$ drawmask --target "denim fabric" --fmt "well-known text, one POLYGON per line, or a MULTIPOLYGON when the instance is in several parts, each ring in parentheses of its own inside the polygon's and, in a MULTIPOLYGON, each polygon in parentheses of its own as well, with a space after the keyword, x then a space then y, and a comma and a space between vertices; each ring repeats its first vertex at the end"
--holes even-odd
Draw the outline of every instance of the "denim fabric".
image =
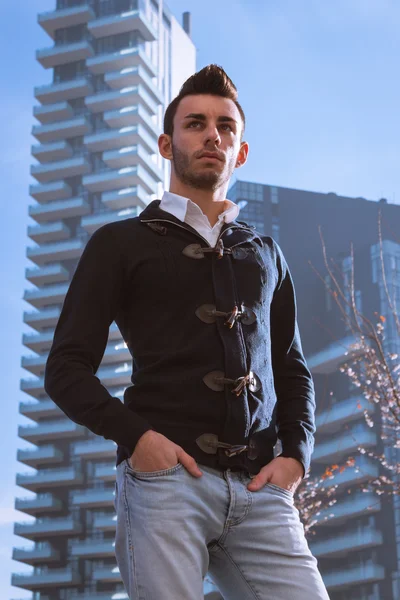
POLYGON ((122 579, 130 600, 203 600, 203 579, 208 572, 226 600, 330 600, 317 566, 317 560, 310 552, 292 492, 267 483, 260 491, 252 492, 246 489, 251 477, 242 472, 221 471, 208 466, 199 465, 203 475, 199 479, 192 476, 180 462, 170 469, 152 472, 137 472, 125 460, 117 466, 115 506, 117 517, 115 552, 122 579))

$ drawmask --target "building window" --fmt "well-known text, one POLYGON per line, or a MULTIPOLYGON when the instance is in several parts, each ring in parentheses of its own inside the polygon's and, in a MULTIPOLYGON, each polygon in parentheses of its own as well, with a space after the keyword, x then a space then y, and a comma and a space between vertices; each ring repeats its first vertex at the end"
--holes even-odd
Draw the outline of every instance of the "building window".
POLYGON ((61 65, 57 65, 54 69, 53 73, 53 83, 59 83, 78 79, 86 74, 87 70, 85 60, 77 61, 61 65))
POLYGON ((271 202, 272 204, 276 204, 279 202, 278 193, 278 188, 276 187, 271 187, 270 190, 271 198, 271 202))
POLYGON ((97 16, 101 17, 128 11, 138 10, 139 6, 138 0, 97 0, 97 16))
POLYGON ((135 47, 139 45, 143 45, 144 41, 138 32, 134 31, 129 31, 122 33, 108 36, 98 39, 96 45, 96 50, 97 54, 105 54, 109 53, 116 52, 125 48, 130 48, 135 47))
POLYGON ((60 45, 79 42, 90 37, 86 27, 84 24, 74 25, 76 26, 61 28, 55 31, 55 45, 60 45))

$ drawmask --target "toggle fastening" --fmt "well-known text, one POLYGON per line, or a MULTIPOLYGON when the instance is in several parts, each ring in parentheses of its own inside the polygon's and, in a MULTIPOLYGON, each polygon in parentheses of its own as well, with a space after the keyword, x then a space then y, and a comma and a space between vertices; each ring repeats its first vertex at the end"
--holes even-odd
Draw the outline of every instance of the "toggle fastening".
POLYGON ((249 448, 247 445, 234 445, 218 441, 218 435, 210 433, 205 433, 198 437, 196 440, 197 445, 205 452, 209 454, 216 454, 218 447, 225 448, 225 453, 228 457, 232 457, 245 451, 249 448))
POLYGON ((227 254, 231 254, 233 250, 224 247, 222 239, 220 239, 215 247, 203 247, 199 244, 191 244, 187 246, 183 249, 182 254, 190 258, 199 259, 204 258, 205 253, 216 253, 218 254, 217 258, 219 259, 223 257, 224 253, 227 254))
POLYGON ((205 323, 213 323, 216 321, 216 317, 228 317, 225 323, 231 330, 236 321, 240 319, 241 323, 245 325, 249 325, 255 322, 257 317, 254 311, 246 307, 242 304, 240 309, 236 306, 229 312, 217 311, 214 304, 203 304, 195 312, 196 316, 205 323))
POLYGON ((234 384, 235 387, 230 391, 238 396, 242 393, 245 387, 248 386, 250 391, 255 392, 261 388, 261 383, 256 374, 251 371, 246 375, 235 379, 226 378, 224 371, 213 371, 203 376, 203 382, 211 389, 215 391, 224 391, 224 384, 234 384))

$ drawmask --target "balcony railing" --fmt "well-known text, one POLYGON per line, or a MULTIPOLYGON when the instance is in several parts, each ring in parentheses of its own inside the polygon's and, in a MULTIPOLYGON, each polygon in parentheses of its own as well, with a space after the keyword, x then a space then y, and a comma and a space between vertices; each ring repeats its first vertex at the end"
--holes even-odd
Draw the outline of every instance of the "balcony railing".
POLYGON ((57 0, 56 10, 62 10, 68 8, 72 8, 72 7, 84 5, 89 4, 88 0, 57 0))

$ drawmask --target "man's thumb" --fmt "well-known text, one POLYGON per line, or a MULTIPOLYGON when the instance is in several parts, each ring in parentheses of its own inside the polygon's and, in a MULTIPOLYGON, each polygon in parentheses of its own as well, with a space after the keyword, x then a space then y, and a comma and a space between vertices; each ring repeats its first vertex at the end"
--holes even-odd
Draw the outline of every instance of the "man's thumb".
POLYGON ((178 452, 178 459, 191 474, 196 477, 200 477, 202 474, 194 458, 192 457, 182 449, 178 452))

